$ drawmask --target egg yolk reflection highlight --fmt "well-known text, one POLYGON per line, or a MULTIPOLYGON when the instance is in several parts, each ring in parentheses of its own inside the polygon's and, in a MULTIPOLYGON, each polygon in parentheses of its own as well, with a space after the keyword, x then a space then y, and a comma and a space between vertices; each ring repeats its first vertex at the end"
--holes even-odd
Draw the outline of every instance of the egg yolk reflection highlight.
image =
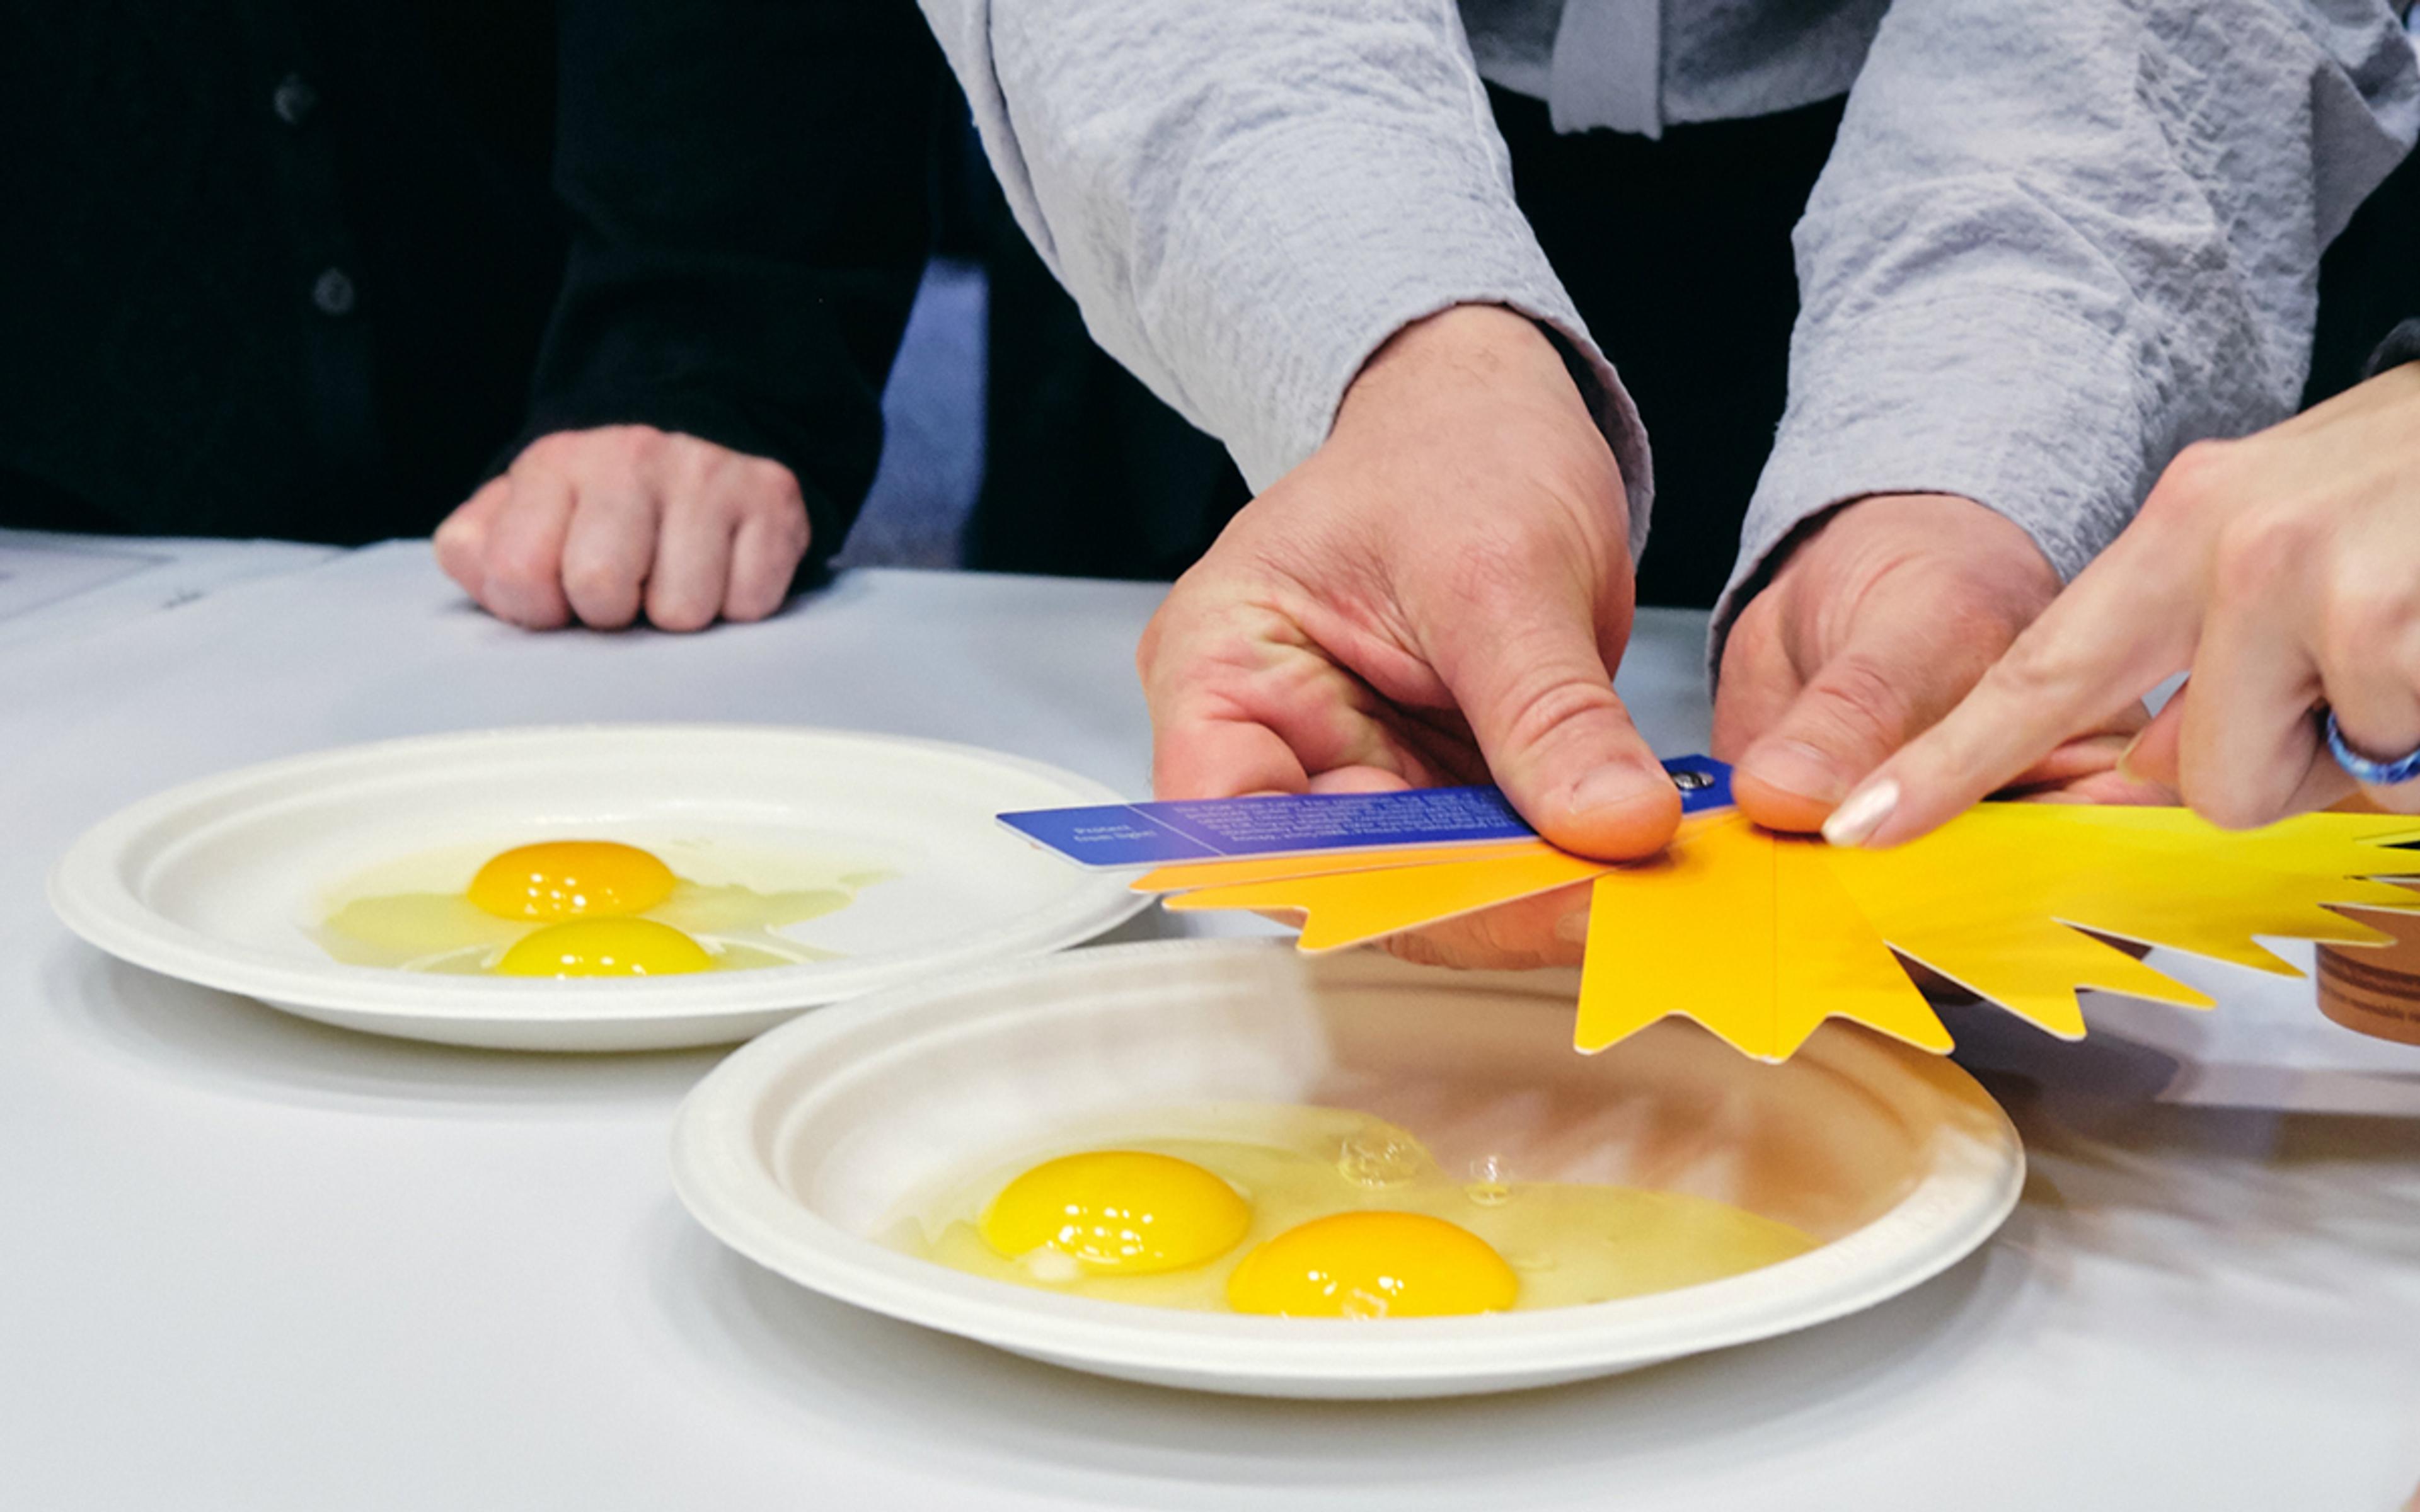
MULTIPOLYGON (((762 856, 752 872, 814 879, 814 885, 768 890, 732 884, 705 884, 684 876, 663 856, 628 842, 559 839, 517 846, 487 858, 459 890, 380 890, 372 881, 346 889, 356 895, 334 909, 314 932, 332 957, 348 964, 441 973, 480 973, 545 978, 649 977, 791 964, 832 958, 837 952, 803 945, 779 931, 844 909, 884 873, 857 867, 762 856)), ((432 856, 396 862, 380 874, 436 877, 465 863, 432 856)), ((669 846, 670 851, 726 871, 733 858, 716 848, 669 846)))
POLYGON ((998 1254, 1013 1260, 1047 1248, 1092 1273, 1144 1274, 1196 1266, 1225 1253, 1242 1239, 1250 1223, 1250 1211, 1235 1191, 1215 1174, 1187 1161, 1155 1153, 1118 1150, 1071 1154, 1035 1167, 1014 1180, 992 1203, 979 1223, 983 1240, 998 1254))
POLYGON ((1593 1183, 1505 1180, 1494 1166, 1455 1176, 1405 1130, 1357 1111, 1317 1107, 1218 1104, 1156 1109, 1067 1132, 1057 1157, 959 1172, 908 1198, 876 1230, 886 1244, 939 1264, 1015 1284, 1143 1305, 1303 1318, 1375 1320, 1572 1306, 1694 1285, 1784 1260, 1816 1246, 1813 1237, 1784 1224, 1707 1197, 1593 1183))

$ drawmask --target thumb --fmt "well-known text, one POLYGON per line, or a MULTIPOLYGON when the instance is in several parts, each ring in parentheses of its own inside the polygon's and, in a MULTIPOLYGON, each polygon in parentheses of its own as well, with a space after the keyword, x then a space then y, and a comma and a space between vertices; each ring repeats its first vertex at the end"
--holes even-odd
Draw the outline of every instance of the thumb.
MULTIPOLYGON (((1578 854, 1616 860, 1652 854, 1672 838, 1681 818, 1680 795, 1615 694, 1591 607, 1555 594, 1481 607, 1455 617, 1460 638, 1435 662, 1497 779, 1517 809, 1551 842, 1578 854)), ((1629 610, 1625 580, 1619 604, 1607 606, 1616 625, 1606 637, 1618 654, 1628 631, 1629 610)))
POLYGON ((2180 787, 2181 734, 2191 687, 2189 682, 2177 687, 2162 709, 2133 739, 2118 760, 2118 771, 2126 777, 2158 784, 2172 791, 2180 787))
POLYGON ((1770 828, 1814 831, 1855 785, 1907 742, 1930 727, 1957 704, 2006 645, 2005 636, 1988 637, 1989 644, 1962 643, 1942 634, 1943 619, 1920 600, 1911 605, 1885 601, 1858 619, 1842 646, 1824 660, 1777 718, 1738 759, 1732 776, 1733 795, 1745 816, 1770 828))

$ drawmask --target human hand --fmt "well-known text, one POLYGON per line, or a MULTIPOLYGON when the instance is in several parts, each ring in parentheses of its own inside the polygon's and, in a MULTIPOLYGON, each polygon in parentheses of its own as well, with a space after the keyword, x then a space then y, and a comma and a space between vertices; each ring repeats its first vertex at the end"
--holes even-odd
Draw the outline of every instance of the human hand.
MULTIPOLYGON (((2178 788, 2186 803, 2217 824, 2244 828, 2334 801, 2357 785, 2328 755, 2313 710, 2326 702, 2354 749, 2387 758, 2420 746, 2420 367, 2407 364, 2250 439, 2196 443, 2172 462, 2130 528, 2090 564, 1941 722, 1878 769, 1825 826, 1836 844, 1894 845, 1932 829, 2064 739, 2180 670, 2193 677, 2135 741, 2126 768, 2178 788)), ((2382 808, 2420 811, 2420 781, 2366 790, 2382 808)))
POLYGON ((1348 392, 1326 443, 1238 514, 1200 563, 1180 579, 1145 631, 1138 659, 1155 730, 1155 789, 1163 798, 1373 789, 1495 779, 1548 840, 1582 854, 1629 857, 1656 850, 1679 823, 1679 795, 1613 694, 1609 671, 1626 642, 1633 609, 1625 495, 1618 467, 1554 347, 1529 320, 1496 306, 1460 306, 1404 329, 1372 359, 1348 392))
MULTIPOLYGON (((1626 643, 1633 609, 1626 497, 1619 469, 1554 347, 1528 320, 1495 306, 1460 306, 1405 329, 1364 366, 1322 449, 1248 506, 1172 592, 1145 632, 1138 657, 1155 730, 1155 789, 1164 798, 1496 781, 1547 839, 1578 853, 1620 858, 1652 853, 1678 826, 1679 795, 1612 692, 1610 671, 1626 643)), ((1577 958, 1577 943, 1555 933, 1566 907, 1532 900, 1387 941, 1407 958, 1460 965, 1525 965, 1577 958)))
MULTIPOLYGON (((1838 509, 1800 540, 1738 616, 1725 644, 1714 710, 1714 753, 1734 763, 1733 792, 1744 814, 1772 828, 1812 831, 1868 773, 1954 706, 2059 592, 2057 574, 2025 532, 2003 517, 1963 497, 1930 494, 1868 497, 1838 509)), ((2092 801, 2155 801, 2165 796, 2119 778, 2113 770, 2128 738, 2144 724, 2140 706, 2130 701, 2077 730, 2005 785, 2092 801)))
MULTIPOLYGON (((1745 815, 1776 829, 1811 830, 1861 777, 1954 704, 2059 590, 2056 573, 2023 530, 1978 503, 1947 494, 1867 497, 1833 513, 1797 543, 1737 619, 1726 642, 1714 712, 1714 752, 1733 763, 1732 790, 1745 815)), ((1397 952, 1422 961, 1521 965, 1575 962, 1585 941, 1590 889, 1583 885, 1464 918, 1404 939, 1397 952)), ((2138 704, 2119 713, 2102 731, 2064 744, 2017 780, 2035 795, 2093 801, 2149 801, 2164 795, 2120 779, 2112 769, 2129 733, 2144 722, 2138 704)))
POLYGON ((576 620, 597 629, 626 627, 642 612, 659 628, 690 632, 716 620, 757 621, 780 607, 809 542, 809 522, 799 486, 787 468, 697 439, 638 424, 545 435, 526 447, 505 473, 485 485, 439 527, 433 543, 442 569, 492 615, 532 629, 555 628, 576 620))

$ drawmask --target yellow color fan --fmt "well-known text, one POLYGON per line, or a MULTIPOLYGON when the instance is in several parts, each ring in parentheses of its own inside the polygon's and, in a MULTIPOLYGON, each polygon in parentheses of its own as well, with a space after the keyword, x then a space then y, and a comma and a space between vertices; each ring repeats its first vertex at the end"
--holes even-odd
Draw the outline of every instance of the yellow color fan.
POLYGON ((1826 1018, 1845 1018, 1940 1054, 1952 1041, 1900 962, 1913 961, 2061 1038, 2086 1032, 2075 993, 2088 987, 2197 1009, 2211 999, 2147 965, 2110 940, 2164 947, 2273 973, 2294 971, 2257 942, 2261 935, 2341 944, 2382 944, 2387 937, 2335 908, 2420 911, 2420 893, 2373 878, 2420 872, 2420 854, 2387 848, 2420 837, 2420 821, 2401 816, 2312 814, 2242 835, 2221 831, 2182 810, 2002 803, 1982 805, 1921 840, 1888 851, 1846 850, 1759 828, 1733 811, 1698 815, 1658 857, 1620 866, 1570 855, 1539 841, 1323 856, 1269 857, 1165 868, 1136 883, 1177 909, 1301 910, 1304 950, 1335 949, 1583 882, 1590 883, 1590 911, 1575 1041, 1581 1051, 1597 1052, 1669 1013, 1689 1016, 1749 1056, 1786 1060, 1826 1018))

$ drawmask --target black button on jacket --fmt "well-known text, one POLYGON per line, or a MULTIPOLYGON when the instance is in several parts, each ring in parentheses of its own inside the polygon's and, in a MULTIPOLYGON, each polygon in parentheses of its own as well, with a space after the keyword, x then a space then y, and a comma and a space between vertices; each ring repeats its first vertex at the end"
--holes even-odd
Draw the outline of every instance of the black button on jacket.
POLYGON ((526 440, 553 430, 641 422, 783 461, 808 495, 819 556, 836 548, 871 477, 880 444, 878 397, 924 255, 939 60, 907 0, 13 0, 0 109, 9 145, 0 180, 0 525, 360 541, 425 532, 526 440))

